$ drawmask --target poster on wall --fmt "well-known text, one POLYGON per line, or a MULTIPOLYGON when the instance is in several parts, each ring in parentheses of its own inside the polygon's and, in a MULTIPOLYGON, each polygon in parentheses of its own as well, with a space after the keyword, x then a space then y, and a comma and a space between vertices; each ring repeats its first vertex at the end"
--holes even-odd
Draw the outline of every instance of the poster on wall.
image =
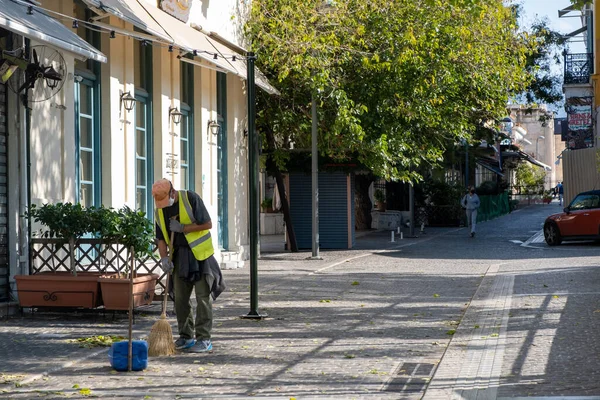
POLYGON ((568 149, 579 149, 593 146, 593 122, 592 117, 593 97, 571 97, 566 100, 565 106, 567 114, 567 120, 568 130, 566 136, 566 144, 568 149))
POLYGON ((187 23, 190 15, 190 11, 192 4, 192 0, 160 0, 160 8, 167 13, 176 18, 186 23, 187 23))

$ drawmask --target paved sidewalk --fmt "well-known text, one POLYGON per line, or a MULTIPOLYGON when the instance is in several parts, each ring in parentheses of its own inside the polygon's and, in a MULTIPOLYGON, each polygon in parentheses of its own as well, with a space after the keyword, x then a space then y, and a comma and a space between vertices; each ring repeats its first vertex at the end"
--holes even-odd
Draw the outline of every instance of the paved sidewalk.
MULTIPOLYGON (((0 322, 0 352, 7 355, 0 367, 0 398, 87 398, 174 399, 178 398, 361 399, 494 399, 536 396, 540 398, 600 398, 597 333, 600 328, 600 299, 597 248, 590 245, 565 246, 558 249, 522 247, 513 241, 525 242, 536 233, 548 207, 533 206, 499 219, 478 224, 478 236, 472 240, 464 228, 428 228, 422 236, 390 243, 390 232, 373 232, 357 239, 357 249, 340 251, 321 251, 323 260, 307 260, 311 253, 263 253, 259 265, 259 309, 269 316, 260 322, 238 318, 249 311, 249 268, 223 271, 229 289, 215 302, 214 352, 200 355, 180 353, 175 356, 151 359, 146 372, 118 373, 109 367, 106 348, 82 349, 67 339, 110 334, 126 335, 127 315, 54 314, 41 312, 0 322)), ((158 317, 159 305, 136 315, 135 337, 143 337, 158 317)))

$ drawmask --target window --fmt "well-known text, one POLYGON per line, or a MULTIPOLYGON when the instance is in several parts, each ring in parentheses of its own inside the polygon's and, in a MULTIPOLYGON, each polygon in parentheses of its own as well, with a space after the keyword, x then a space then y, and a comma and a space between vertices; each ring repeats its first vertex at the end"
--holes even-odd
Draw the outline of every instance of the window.
POLYGON ((100 186, 99 182, 100 154, 99 148, 100 142, 98 123, 97 98, 97 86, 95 82, 78 76, 80 81, 75 83, 75 126, 76 138, 75 136, 77 150, 76 157, 77 182, 78 186, 77 200, 85 207, 98 206, 100 203, 100 186))
POLYGON ((598 208, 600 203, 600 197, 597 195, 579 195, 574 199, 569 207, 572 210, 578 210, 587 209, 598 208))
MULTIPOLYGON (((100 91, 100 65, 97 61, 89 60, 85 61, 75 60, 74 108, 75 114, 75 140, 76 152, 75 159, 76 183, 77 187, 76 200, 85 207, 99 206, 101 202, 100 170, 101 166, 100 137, 100 109, 99 105, 100 91)), ((100 33, 86 29, 82 24, 77 29, 77 34, 99 50, 100 48, 100 33)), ((75 16, 85 21, 95 15, 82 3, 76 0, 75 5, 75 16)))
POLYGON ((136 40, 134 51, 134 65, 135 75, 134 79, 136 104, 134 111, 135 115, 135 128, 134 132, 135 150, 135 205, 136 209, 145 212, 148 218, 153 219, 153 205, 150 188, 153 181, 153 176, 152 153, 153 149, 152 118, 152 104, 151 100, 152 86, 152 76, 151 72, 152 54, 152 47, 136 40))
POLYGON ((180 145, 180 188, 186 190, 192 190, 193 181, 191 178, 192 168, 189 167, 193 160, 192 159, 191 140, 193 136, 193 132, 191 128, 191 122, 189 107, 182 102, 181 107, 182 116, 181 120, 180 145))
POLYGON ((226 74, 219 72, 217 74, 217 107, 218 121, 220 128, 217 138, 217 191, 218 213, 217 223, 218 243, 221 249, 228 250, 228 197, 227 152, 227 81, 226 74))
POLYGON ((180 188, 187 190, 194 190, 195 186, 194 184, 195 180, 194 137, 193 112, 194 108, 193 98, 194 90, 193 92, 194 79, 193 70, 194 66, 188 63, 181 62, 181 105, 180 105, 182 116, 180 126, 180 171, 180 188))
POLYGON ((141 210, 147 213, 150 211, 148 207, 149 185, 148 174, 149 176, 149 146, 150 142, 148 126, 148 106, 147 97, 136 92, 135 123, 135 131, 134 135, 135 141, 135 172, 136 194, 136 209, 141 210))

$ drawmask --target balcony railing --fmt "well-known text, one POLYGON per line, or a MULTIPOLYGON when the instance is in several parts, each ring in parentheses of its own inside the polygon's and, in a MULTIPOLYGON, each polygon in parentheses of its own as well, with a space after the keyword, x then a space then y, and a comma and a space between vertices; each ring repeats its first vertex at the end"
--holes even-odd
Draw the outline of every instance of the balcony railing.
POLYGON ((564 84, 580 84, 589 83, 590 75, 594 73, 593 68, 593 54, 589 53, 581 53, 579 54, 565 54, 564 71, 564 84))

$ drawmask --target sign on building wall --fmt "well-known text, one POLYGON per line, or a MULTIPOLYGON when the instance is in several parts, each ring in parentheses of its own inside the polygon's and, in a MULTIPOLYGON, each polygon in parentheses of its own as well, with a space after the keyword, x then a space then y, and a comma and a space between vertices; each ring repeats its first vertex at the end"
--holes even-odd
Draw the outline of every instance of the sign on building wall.
POLYGON ((176 18, 184 22, 188 21, 193 0, 160 0, 160 8, 167 13, 176 18))
POLYGON ((572 97, 567 99, 565 107, 567 112, 567 117, 568 131, 566 135, 566 144, 568 149, 579 149, 593 146, 593 131, 592 108, 592 104, 593 98, 589 97, 572 97))

